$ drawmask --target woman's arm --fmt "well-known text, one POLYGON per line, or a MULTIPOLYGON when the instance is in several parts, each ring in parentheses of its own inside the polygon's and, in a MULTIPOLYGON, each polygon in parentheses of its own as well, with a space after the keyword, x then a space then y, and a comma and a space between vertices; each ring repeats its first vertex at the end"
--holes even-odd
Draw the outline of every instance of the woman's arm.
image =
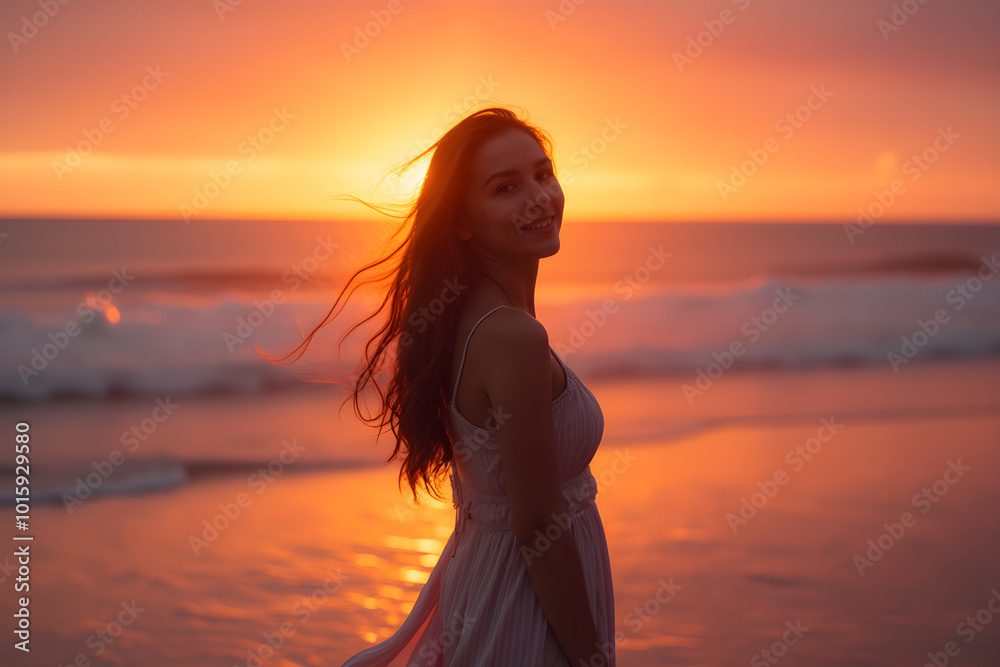
POLYGON ((539 322, 523 311, 503 308, 484 330, 480 348, 486 377, 484 388, 496 414, 502 414, 504 418, 498 429, 500 453, 511 510, 513 531, 528 572, 548 621, 572 665, 590 665, 595 652, 603 654, 591 608, 582 564, 574 537, 564 517, 568 508, 560 486, 551 397, 551 365, 546 331, 539 322), (539 533, 549 540, 547 549, 538 549, 536 543, 539 533))

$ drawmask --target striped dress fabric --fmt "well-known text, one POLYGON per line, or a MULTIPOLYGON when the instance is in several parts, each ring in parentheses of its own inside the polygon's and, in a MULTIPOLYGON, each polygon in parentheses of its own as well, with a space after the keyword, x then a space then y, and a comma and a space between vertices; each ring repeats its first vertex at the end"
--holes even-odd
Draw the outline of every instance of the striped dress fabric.
MULTIPOLYGON (((457 525, 407 618, 390 638, 355 655, 342 667, 379 667, 391 664, 424 626, 424 630, 405 664, 409 667, 572 667, 551 628, 536 594, 513 534, 496 429, 484 429, 469 422, 455 407, 455 397, 471 335, 484 319, 503 306, 496 307, 478 320, 466 340, 449 410, 448 429, 455 447, 451 478, 457 525)), ((591 664, 614 666, 614 605, 611 568, 603 525, 595 503, 597 484, 589 466, 603 435, 604 418, 597 400, 570 368, 556 355, 566 374, 566 388, 552 403, 561 484, 569 514, 554 521, 549 531, 570 530, 575 538, 582 562, 590 605, 604 650, 611 655, 607 663, 595 657, 591 664)), ((536 546, 544 548, 544 538, 540 536, 536 546)), ((503 414, 494 415, 502 425, 503 414)))

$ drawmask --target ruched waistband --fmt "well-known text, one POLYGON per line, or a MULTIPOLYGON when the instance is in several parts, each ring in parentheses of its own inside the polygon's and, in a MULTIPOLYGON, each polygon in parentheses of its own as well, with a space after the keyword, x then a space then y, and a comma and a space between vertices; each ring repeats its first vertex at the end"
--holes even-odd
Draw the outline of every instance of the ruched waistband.
MULTIPOLYGON (((491 532, 512 531, 509 500, 503 496, 485 496, 471 492, 463 487, 457 474, 453 468, 451 476, 453 505, 456 509, 455 546, 457 551, 458 537, 465 528, 466 521, 471 520, 480 530, 491 532)), ((571 516, 579 513, 594 503, 597 495, 597 483, 588 466, 582 473, 560 485, 563 495, 567 502, 567 513, 571 516)))

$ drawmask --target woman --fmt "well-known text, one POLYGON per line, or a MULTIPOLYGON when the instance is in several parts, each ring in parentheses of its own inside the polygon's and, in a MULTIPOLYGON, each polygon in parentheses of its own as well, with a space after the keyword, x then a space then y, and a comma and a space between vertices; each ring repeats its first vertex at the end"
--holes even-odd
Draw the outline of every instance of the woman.
MULTIPOLYGON (((391 427, 398 443, 389 461, 398 456, 414 497, 420 482, 433 495, 444 474, 450 472, 457 515, 455 529, 407 619, 392 637, 350 658, 344 667, 388 665, 427 623, 407 665, 574 666, 615 664, 613 590, 605 535, 594 500, 597 484, 588 467, 603 433, 603 417, 597 400, 549 346, 546 330, 534 316, 534 292, 539 260, 559 251, 564 197, 554 173, 549 137, 504 108, 488 108, 465 117, 424 153, 433 153, 424 183, 406 217, 410 231, 392 253, 355 274, 340 296, 363 271, 390 266, 391 287, 376 315, 387 308, 386 322, 368 345, 366 363, 354 390, 355 409, 363 420, 391 427), (381 410, 374 418, 361 415, 357 398, 369 381, 377 388, 381 410), (391 349, 395 352, 391 379, 383 392, 374 375, 391 349)), ((336 302, 322 325, 333 318, 336 302)))

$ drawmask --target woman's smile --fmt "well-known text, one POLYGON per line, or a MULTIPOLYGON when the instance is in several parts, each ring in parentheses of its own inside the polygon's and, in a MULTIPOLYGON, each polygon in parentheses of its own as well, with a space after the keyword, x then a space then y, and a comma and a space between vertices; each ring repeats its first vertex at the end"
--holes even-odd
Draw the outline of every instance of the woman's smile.
POLYGON ((554 221, 554 215, 550 215, 538 222, 520 228, 519 231, 529 233, 543 234, 551 232, 555 228, 554 221))

